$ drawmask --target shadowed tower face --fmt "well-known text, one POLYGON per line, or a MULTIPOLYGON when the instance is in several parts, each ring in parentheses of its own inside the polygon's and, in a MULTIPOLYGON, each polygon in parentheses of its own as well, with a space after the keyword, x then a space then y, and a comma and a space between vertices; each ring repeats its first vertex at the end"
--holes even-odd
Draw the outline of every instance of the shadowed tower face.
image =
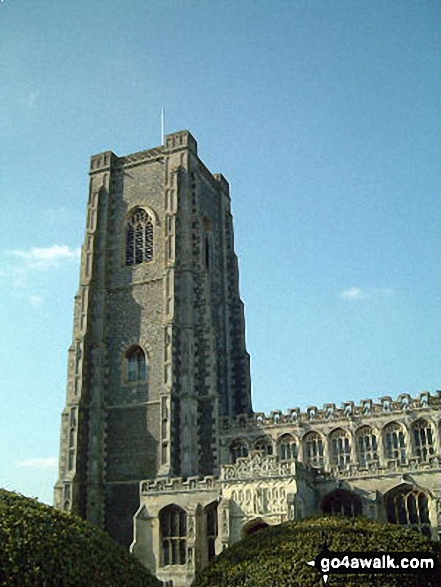
POLYGON ((161 476, 210 475, 219 472, 219 419, 251 412, 249 357, 246 351, 243 305, 239 296, 237 259, 235 254, 228 182, 220 175, 212 175, 198 158, 196 141, 186 130, 166 137, 164 146, 120 158, 109 152, 92 157, 86 233, 82 254, 80 285, 75 301, 73 344, 69 351, 67 402, 63 412, 59 478, 55 490, 55 503, 60 509, 73 510, 106 530, 123 545, 132 541, 132 517, 139 504, 139 480, 161 476))

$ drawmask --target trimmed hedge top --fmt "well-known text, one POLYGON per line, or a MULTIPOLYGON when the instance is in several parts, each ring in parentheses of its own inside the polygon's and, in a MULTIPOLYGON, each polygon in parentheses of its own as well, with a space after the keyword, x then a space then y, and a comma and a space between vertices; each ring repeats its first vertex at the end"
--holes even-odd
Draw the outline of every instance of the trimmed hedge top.
POLYGON ((136 558, 111 539, 108 535, 91 524, 74 515, 66 514, 32 499, 0 489, 0 585, 12 587, 158 587, 162 584, 149 573, 136 558))
MULTIPOLYGON (((285 523, 260 530, 230 547, 222 553, 196 577, 193 587, 317 587, 323 584, 320 572, 305 563, 314 559, 322 549, 325 538, 330 551, 337 552, 346 552, 380 551, 388 553, 394 552, 425 552, 436 553, 439 561, 441 544, 427 539, 420 533, 391 524, 385 524, 362 518, 325 517, 285 523)), ((369 573, 355 575, 329 574, 328 586, 361 587, 375 586, 394 587, 412 587, 424 585, 424 587, 440 587, 440 579, 438 573, 429 571, 392 574, 369 573)))

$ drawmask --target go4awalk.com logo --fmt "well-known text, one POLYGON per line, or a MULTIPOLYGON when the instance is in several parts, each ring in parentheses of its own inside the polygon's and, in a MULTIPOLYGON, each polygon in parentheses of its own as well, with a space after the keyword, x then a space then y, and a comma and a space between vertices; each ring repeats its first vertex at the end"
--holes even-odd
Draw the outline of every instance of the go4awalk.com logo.
POLYGON ((427 572, 433 573, 437 570, 438 562, 435 556, 430 553, 424 552, 397 552, 389 553, 368 551, 370 552, 334 552, 329 550, 326 543, 321 551, 314 560, 308 561, 307 564, 321 572, 323 581, 326 585, 331 574, 393 573, 414 572, 422 573, 427 572))

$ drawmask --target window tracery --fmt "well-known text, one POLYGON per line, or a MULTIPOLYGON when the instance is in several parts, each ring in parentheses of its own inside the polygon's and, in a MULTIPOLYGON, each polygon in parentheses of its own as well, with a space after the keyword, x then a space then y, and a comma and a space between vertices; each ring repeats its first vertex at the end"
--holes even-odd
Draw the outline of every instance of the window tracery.
POLYGON ((319 433, 311 431, 305 435, 303 440, 304 446, 305 462, 313 467, 322 467, 324 464, 324 447, 322 438, 319 433))
POLYGON ((293 436, 289 434, 284 434, 279 441, 279 458, 283 461, 297 459, 298 455, 298 444, 293 436))
POLYGON ((431 456, 435 454, 434 440, 434 436, 431 424, 425 420, 421 419, 416 422, 412 426, 414 441, 414 445, 416 456, 419 457, 423 462, 428 461, 431 456))
POLYGON ((357 444, 357 451, 359 463, 363 466, 365 466, 370 462, 377 461, 379 460, 377 436, 373 429, 369 426, 364 426, 358 430, 356 434, 357 444))
POLYGON ((249 453, 247 444, 243 440, 239 439, 231 443, 230 450, 231 457, 234 464, 237 460, 239 458, 248 456, 249 453))
POLYGON ((258 439, 257 439, 254 444, 254 450, 263 452, 265 456, 272 455, 273 453, 273 448, 271 439, 266 437, 262 437, 258 439))
POLYGON ((162 550, 162 566, 175 565, 181 565, 186 563, 187 514, 183 509, 173 504, 162 509, 159 515, 162 550))
POLYGON ((126 226, 126 254, 125 258, 127 266, 135 265, 153 260, 153 246, 154 242, 153 233, 153 223, 149 214, 143 208, 137 208, 133 213, 129 219, 126 226))
POLYGON ((322 503, 322 507, 323 513, 330 515, 340 515, 352 517, 358 516, 362 514, 362 503, 360 497, 353 492, 342 489, 338 489, 325 496, 322 503))
POLYGON ((341 468, 342 468, 349 464, 351 460, 351 453, 350 434, 342 429, 337 429, 332 432, 330 436, 331 452, 331 462, 341 468))
POLYGON ((388 520, 391 523, 409 526, 421 532, 428 537, 431 535, 430 526, 428 498, 424 491, 415 488, 411 486, 401 486, 388 492, 385 497, 385 503, 388 520))
POLYGON ((398 422, 392 422, 385 427, 384 432, 384 437, 385 441, 384 446, 386 458, 397 461, 403 465, 406 461, 407 457, 406 450, 406 441, 403 427, 398 422))
POLYGON ((127 351, 125 359, 126 359, 126 380, 131 383, 138 382, 143 382, 147 380, 148 374, 148 367, 145 353, 140 346, 137 345, 132 347, 127 351))

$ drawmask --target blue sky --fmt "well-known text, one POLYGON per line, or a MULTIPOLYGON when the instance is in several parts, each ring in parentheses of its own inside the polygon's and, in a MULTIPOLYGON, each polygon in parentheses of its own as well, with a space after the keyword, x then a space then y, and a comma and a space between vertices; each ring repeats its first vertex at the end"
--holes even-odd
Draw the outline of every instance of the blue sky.
POLYGON ((59 443, 60 413, 64 406, 67 350, 71 340, 73 299, 78 283, 78 251, 84 234, 89 156, 108 149, 122 156, 160 144, 160 108, 166 109, 166 133, 189 128, 198 141, 200 156, 213 172, 222 172, 231 182, 237 251, 240 260, 242 296, 246 305, 247 343, 251 355, 254 407, 259 410, 324 404, 440 388, 440 327, 439 90, 440 8, 437 0, 220 0, 125 0, 58 2, 54 0, 4 0, 0 4, 0 316, 1 408, 0 415, 0 485, 51 502, 59 443))

